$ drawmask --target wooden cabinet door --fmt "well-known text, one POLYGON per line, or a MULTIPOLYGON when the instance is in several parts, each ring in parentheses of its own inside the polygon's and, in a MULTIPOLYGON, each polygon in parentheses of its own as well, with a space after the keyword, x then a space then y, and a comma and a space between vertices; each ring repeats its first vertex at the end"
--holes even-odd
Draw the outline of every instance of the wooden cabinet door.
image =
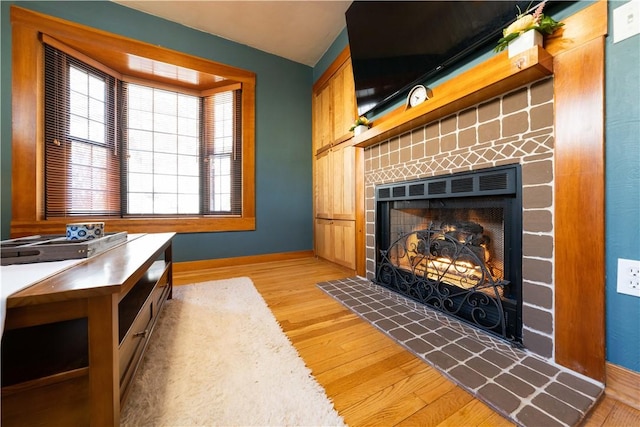
POLYGON ((328 219, 323 219, 317 218, 315 221, 315 252, 316 256, 332 261, 333 259, 333 249, 332 228, 331 226, 332 220, 328 219))
POLYGON ((355 88, 351 61, 347 60, 336 73, 330 84, 332 87, 333 128, 333 136, 334 140, 342 139, 349 133, 349 129, 355 120, 357 115, 355 97, 355 88))
POLYGON ((326 150, 315 157, 314 202, 315 200, 315 218, 332 218, 332 201, 333 179, 332 175, 334 172, 332 165, 332 154, 331 150, 326 150))
POLYGON ((330 163, 333 170, 332 176, 331 207, 332 218, 355 220, 355 152, 356 148, 349 143, 345 143, 332 149, 330 163))
POLYGON ((315 156, 315 175, 314 184, 315 218, 323 218, 355 220, 355 148, 347 143, 343 143, 315 156))
POLYGON ((337 220, 316 218, 315 223, 315 252, 317 256, 328 260, 355 270, 355 261, 356 257, 355 244, 355 221, 347 220, 337 220))
POLYGON ((333 240, 332 244, 333 248, 333 261, 352 269, 356 269, 356 252, 355 243, 356 239, 355 226, 355 221, 351 220, 333 220, 331 226, 333 234, 332 236, 333 240))
POLYGON ((354 83, 351 63, 348 59, 321 89, 313 95, 313 132, 314 154, 323 147, 333 144, 337 141, 344 140, 350 137, 349 130, 355 119, 357 114, 354 83))
POLYGON ((329 83, 319 93, 314 94, 312 106, 313 112, 313 150, 314 155, 320 148, 333 144, 333 117, 332 87, 329 83))

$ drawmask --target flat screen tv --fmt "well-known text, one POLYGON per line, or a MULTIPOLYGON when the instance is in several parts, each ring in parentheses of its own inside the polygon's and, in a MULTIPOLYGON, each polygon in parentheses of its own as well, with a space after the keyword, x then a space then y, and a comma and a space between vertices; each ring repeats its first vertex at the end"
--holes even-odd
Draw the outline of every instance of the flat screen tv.
MULTIPOLYGON (((472 1, 354 1, 346 12, 346 23, 354 75, 357 102, 359 115, 372 116, 404 98, 412 87, 427 80, 448 69, 462 59, 477 52, 485 51, 498 43, 503 29, 516 19, 519 7, 522 12, 535 7, 541 1, 490 1, 476 0, 472 1)), ((573 2, 548 1, 543 12, 550 16, 573 2)))

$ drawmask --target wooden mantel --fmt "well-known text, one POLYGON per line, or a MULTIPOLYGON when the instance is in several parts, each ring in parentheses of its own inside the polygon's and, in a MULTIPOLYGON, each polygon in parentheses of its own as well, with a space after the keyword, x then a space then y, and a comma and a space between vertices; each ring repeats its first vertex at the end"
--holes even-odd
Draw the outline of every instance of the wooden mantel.
POLYGON ((462 110, 466 108, 518 88, 552 74, 553 70, 553 57, 541 47, 536 46, 512 58, 508 58, 508 52, 504 52, 473 68, 447 81, 434 89, 432 98, 413 108, 407 109, 403 106, 380 119, 374 121, 374 126, 367 131, 355 137, 353 142, 359 147, 367 147, 462 110))

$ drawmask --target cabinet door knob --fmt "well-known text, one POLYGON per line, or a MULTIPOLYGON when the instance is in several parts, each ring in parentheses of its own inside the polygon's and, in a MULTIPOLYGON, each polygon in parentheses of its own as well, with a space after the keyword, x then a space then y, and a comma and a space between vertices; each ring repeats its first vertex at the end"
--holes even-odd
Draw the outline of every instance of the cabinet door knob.
POLYGON ((144 331, 136 333, 132 336, 135 337, 146 338, 147 335, 149 331, 147 330, 149 329, 145 329, 144 331))

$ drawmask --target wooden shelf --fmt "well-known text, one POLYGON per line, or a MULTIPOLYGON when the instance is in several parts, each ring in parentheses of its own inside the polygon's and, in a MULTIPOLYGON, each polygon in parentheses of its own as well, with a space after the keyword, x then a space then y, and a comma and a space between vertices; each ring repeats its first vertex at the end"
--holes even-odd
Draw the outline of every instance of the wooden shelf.
POLYGON ((359 147, 367 147, 373 145, 464 109, 550 75, 553 73, 553 57, 541 47, 534 47, 512 58, 508 58, 508 51, 500 53, 479 65, 453 78, 433 89, 433 97, 419 106, 409 109, 402 106, 383 117, 374 121, 374 126, 353 139, 354 144, 359 147))

